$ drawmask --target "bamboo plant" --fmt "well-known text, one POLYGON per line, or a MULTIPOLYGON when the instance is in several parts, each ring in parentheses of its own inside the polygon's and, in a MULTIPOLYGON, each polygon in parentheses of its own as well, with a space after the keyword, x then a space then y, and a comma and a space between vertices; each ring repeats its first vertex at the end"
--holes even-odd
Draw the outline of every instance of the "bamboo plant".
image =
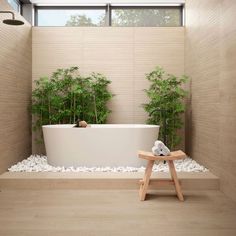
POLYGON ((188 77, 184 75, 179 77, 167 73, 160 67, 156 67, 154 70, 146 75, 146 79, 150 82, 149 88, 144 90, 149 99, 148 103, 144 104, 144 110, 148 113, 149 117, 147 121, 148 124, 156 124, 160 125, 159 138, 161 140, 171 149, 173 149, 181 142, 181 138, 177 132, 183 127, 183 122, 181 116, 185 110, 185 106, 184 99, 188 93, 182 88, 188 79, 188 77))
MULTIPOLYGON (((54 72, 51 77, 43 77, 35 81, 35 88, 32 93, 32 103, 31 112, 34 117, 33 130, 41 132, 42 125, 53 124, 74 124, 78 118, 85 120, 89 123, 98 124, 106 123, 107 118, 111 111, 107 106, 107 102, 114 96, 108 89, 108 86, 111 82, 104 75, 97 73, 93 73, 86 77, 80 75, 79 73, 78 66, 65 69, 59 69, 54 72)), ((42 142, 41 138, 36 141, 42 142)))

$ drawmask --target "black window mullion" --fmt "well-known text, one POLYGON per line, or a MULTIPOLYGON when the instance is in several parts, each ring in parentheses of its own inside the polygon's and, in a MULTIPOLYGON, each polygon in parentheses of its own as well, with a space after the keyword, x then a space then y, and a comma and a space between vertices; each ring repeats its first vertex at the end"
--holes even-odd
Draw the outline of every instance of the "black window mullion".
POLYGON ((97 10, 101 9, 105 10, 105 26, 112 26, 112 10, 121 9, 127 10, 132 9, 154 9, 152 10, 159 9, 177 9, 179 10, 180 18, 179 26, 183 26, 184 22, 183 21, 183 6, 113 6, 109 4, 105 5, 107 6, 35 6, 35 26, 38 26, 38 10, 84 10, 97 10))
MULTIPOLYGON (((164 9, 170 9, 179 10, 179 14, 180 18, 179 26, 183 26, 183 13, 184 15, 183 11, 183 7, 182 5, 180 6, 110 6, 110 10, 111 16, 110 18, 112 22, 112 11, 115 10, 123 9, 124 10, 131 10, 135 9, 139 10, 139 9, 143 10, 144 9, 148 10, 153 9, 153 10, 164 9)), ((112 27, 112 23, 111 21, 111 25, 112 27)))

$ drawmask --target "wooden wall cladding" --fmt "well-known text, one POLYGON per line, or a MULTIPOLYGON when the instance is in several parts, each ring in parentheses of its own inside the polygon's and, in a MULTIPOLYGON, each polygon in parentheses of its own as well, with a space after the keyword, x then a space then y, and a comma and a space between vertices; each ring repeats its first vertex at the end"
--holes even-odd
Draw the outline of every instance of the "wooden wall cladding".
MULTIPOLYGON (((31 116, 29 115, 28 108, 31 100, 32 82, 32 61, 31 54, 32 56, 31 26, 25 21, 25 25, 17 27, 3 24, 2 20, 9 16, 2 14, 0 16, 0 93, 0 173, 6 171, 9 166, 27 157, 31 154, 31 116)), ((1 10, 12 10, 5 1, 0 0, 0 4, 1 10)), ((16 16, 22 20, 21 16, 16 16)))
MULTIPOLYGON (((156 65, 160 65, 165 68, 168 72, 180 75, 184 73, 184 28, 180 27, 176 28, 147 28, 117 27, 102 27, 98 28, 90 27, 33 27, 33 80, 38 79, 40 76, 49 75, 58 68, 63 68, 78 65, 82 74, 88 74, 94 71, 104 73, 112 82, 110 88, 115 95, 110 104, 112 111, 108 121, 110 123, 144 123, 147 117, 141 105, 147 101, 146 96, 143 91, 149 85, 145 79, 145 74, 151 71, 156 65)), ((38 152, 34 144, 33 151, 38 152)))
POLYGON ((186 114, 186 148, 191 157, 209 167, 211 171, 220 177, 221 186, 221 190, 236 201, 236 159, 234 155, 236 151, 236 95, 235 91, 236 85, 236 69, 235 65, 236 57, 236 27, 235 22, 236 1, 232 0, 221 1, 219 0, 206 1, 202 0, 197 1, 193 0, 186 0, 186 26, 185 49, 185 73, 193 77, 190 86, 191 96, 189 102, 189 108, 186 114))

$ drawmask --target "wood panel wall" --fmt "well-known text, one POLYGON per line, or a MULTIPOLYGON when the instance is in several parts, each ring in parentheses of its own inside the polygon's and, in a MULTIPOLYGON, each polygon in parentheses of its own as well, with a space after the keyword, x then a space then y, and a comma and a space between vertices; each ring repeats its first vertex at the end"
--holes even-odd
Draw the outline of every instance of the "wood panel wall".
MULTIPOLYGON (((170 73, 179 75, 184 73, 184 28, 180 27, 176 28, 136 28, 102 27, 98 28, 84 27, 33 27, 33 80, 37 79, 41 76, 49 75, 58 68, 63 68, 78 65, 82 74, 88 74, 93 71, 103 73, 112 81, 110 88, 115 95, 110 104, 112 111, 108 123, 144 123, 147 117, 141 105, 147 101, 146 96, 143 91, 149 85, 145 79, 145 74, 153 70, 156 65, 160 65, 170 73)), ((33 152, 39 153, 41 149, 38 149, 33 143, 33 152)))
MULTIPOLYGON (((31 116, 29 115, 28 108, 31 100, 32 82, 32 68, 31 47, 32 43, 31 40, 31 27, 26 21, 24 26, 9 26, 2 23, 2 20, 10 16, 4 14, 0 14, 0 173, 4 172, 11 165, 27 157, 31 154, 31 116)), ((11 10, 10 7, 4 0, 0 0, 0 10, 11 10)), ((23 19, 21 16, 17 15, 17 18, 23 19)))
POLYGON ((236 27, 235 23, 236 1, 232 0, 213 0, 209 1, 199 0, 186 0, 186 27, 185 50, 185 72, 193 78, 190 85, 191 96, 189 102, 189 109, 187 113, 186 136, 186 147, 190 156, 210 168, 211 171, 220 177, 221 186, 221 190, 236 201, 236 160, 235 156, 236 150, 236 85, 236 68, 235 64, 236 58, 236 27))

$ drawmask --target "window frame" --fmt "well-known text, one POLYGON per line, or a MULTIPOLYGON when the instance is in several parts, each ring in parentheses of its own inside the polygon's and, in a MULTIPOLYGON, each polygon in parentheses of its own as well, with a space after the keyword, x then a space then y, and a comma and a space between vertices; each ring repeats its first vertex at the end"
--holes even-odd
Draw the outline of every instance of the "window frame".
MULTIPOLYGON (((178 9, 180 13, 180 19, 179 26, 154 26, 157 27, 182 27, 183 25, 183 7, 182 5, 178 6, 144 6, 137 6, 133 5, 135 6, 111 6, 110 9, 110 22, 109 26, 114 27, 116 26, 112 26, 112 10, 121 9, 133 10, 134 9, 146 9, 150 10, 167 9, 178 9)), ((122 27, 149 27, 147 26, 119 26, 122 27)))
MULTIPOLYGON (((34 9, 34 25, 37 26, 38 26, 38 10, 43 10, 41 9, 48 10, 105 10, 105 16, 107 16, 107 8, 104 4, 104 6, 36 6, 34 9)), ((42 27, 57 27, 57 26, 39 26, 42 27)), ((65 27, 67 26, 63 26, 61 27, 65 27)))
MULTIPOLYGON (((179 26, 173 26, 176 27, 180 27, 184 26, 184 5, 175 6, 171 6, 165 5, 167 6, 161 5, 162 6, 157 5, 153 5, 147 6, 143 5, 133 6, 129 6, 123 5, 119 6, 108 4, 107 4, 103 6, 99 5, 95 5, 71 6, 34 6, 34 26, 38 26, 38 10, 43 10, 41 9, 48 10, 102 10, 100 9, 105 10, 105 25, 103 26, 98 26, 101 27, 114 27, 116 26, 112 26, 112 10, 119 9, 178 9, 180 12, 180 19, 179 26)), ((39 26, 42 27, 58 27, 56 26, 39 26)), ((172 27, 170 26, 155 26, 158 27, 172 27)), ((131 26, 121 26, 124 27, 133 27, 131 26)), ((139 26, 142 27, 149 27, 147 26, 139 26)), ((63 26, 61 27, 65 27, 67 26, 63 26)))
MULTIPOLYGON (((17 11, 21 16, 22 14, 22 2, 19 0, 11 0, 13 1, 17 4, 19 9, 17 11)), ((14 11, 16 11, 13 7, 11 3, 8 1, 7 2, 11 7, 14 11)))

